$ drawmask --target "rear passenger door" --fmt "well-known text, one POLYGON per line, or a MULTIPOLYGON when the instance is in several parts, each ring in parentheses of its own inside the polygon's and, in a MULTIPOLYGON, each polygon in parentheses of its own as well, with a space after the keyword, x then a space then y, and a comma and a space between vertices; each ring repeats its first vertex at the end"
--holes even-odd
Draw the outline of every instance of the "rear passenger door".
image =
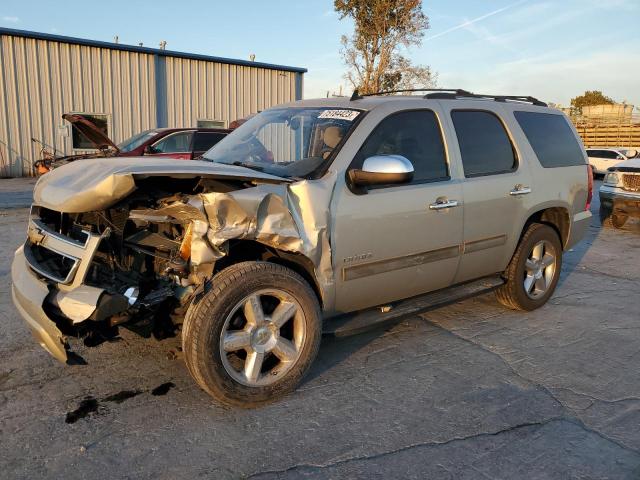
POLYGON ((447 114, 451 127, 451 131, 457 140, 457 151, 463 167, 464 175, 463 187, 464 218, 462 255, 455 282, 458 283, 488 275, 503 270, 506 266, 519 239, 521 220, 529 210, 528 198, 531 191, 531 178, 529 169, 522 161, 514 140, 502 117, 502 110, 486 101, 471 102, 472 108, 452 108, 441 102, 448 110, 447 114))

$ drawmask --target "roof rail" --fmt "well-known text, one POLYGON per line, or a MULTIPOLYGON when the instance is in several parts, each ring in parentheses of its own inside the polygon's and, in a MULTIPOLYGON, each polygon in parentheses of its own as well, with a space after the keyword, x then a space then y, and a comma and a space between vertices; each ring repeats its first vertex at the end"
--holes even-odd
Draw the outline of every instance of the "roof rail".
POLYGON ((386 95, 391 94, 400 93, 423 92, 449 92, 454 93, 458 95, 472 95, 471 93, 461 89, 429 88, 417 88, 415 89, 403 89, 383 91, 371 93, 363 94, 359 94, 358 89, 355 89, 351 97, 351 101, 358 100, 370 96, 386 95))
POLYGON ((534 105, 547 107, 548 105, 534 97, 530 96, 497 95, 483 94, 477 94, 461 89, 431 88, 420 88, 416 89, 405 89, 384 91, 365 94, 360 94, 357 88, 353 91, 350 101, 359 100, 369 96, 385 95, 399 93, 422 92, 429 92, 422 98, 429 99, 455 99, 461 97, 484 99, 492 99, 499 102, 514 101, 530 103, 534 105))

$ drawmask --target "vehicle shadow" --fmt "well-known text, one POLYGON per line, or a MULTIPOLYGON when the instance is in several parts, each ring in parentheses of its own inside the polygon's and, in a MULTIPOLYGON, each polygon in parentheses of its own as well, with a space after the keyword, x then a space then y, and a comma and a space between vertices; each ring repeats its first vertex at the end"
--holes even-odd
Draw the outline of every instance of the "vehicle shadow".
POLYGON ((328 335, 323 335, 322 341, 318 355, 312 366, 310 371, 305 377, 301 386, 313 381, 342 363, 357 352, 383 336, 390 330, 400 323, 407 320, 407 318, 400 318, 372 326, 370 330, 349 336, 339 337, 328 335))

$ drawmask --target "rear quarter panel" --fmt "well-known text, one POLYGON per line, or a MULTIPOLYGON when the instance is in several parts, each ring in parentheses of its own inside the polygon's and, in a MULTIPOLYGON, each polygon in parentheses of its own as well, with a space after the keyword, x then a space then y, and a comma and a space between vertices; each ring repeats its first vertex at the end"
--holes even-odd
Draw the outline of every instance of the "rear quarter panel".
MULTIPOLYGON (((532 186, 532 193, 529 197, 529 206, 526 216, 519 221, 518 228, 522 231, 529 218, 538 212, 550 208, 557 207, 565 209, 568 215, 570 224, 569 232, 573 228, 574 216, 579 216, 584 212, 588 194, 588 160, 584 147, 580 138, 569 119, 561 112, 546 108, 535 107, 526 105, 504 107, 510 111, 504 113, 512 126, 512 130, 517 138, 521 153, 526 159, 531 172, 532 186), (540 113, 555 114, 563 116, 569 125, 576 140, 580 146, 583 154, 584 164, 574 166, 546 168, 542 166, 528 140, 514 116, 514 111, 528 111, 540 113)), ((508 253, 508 258, 505 267, 515 250, 517 242, 508 253)))

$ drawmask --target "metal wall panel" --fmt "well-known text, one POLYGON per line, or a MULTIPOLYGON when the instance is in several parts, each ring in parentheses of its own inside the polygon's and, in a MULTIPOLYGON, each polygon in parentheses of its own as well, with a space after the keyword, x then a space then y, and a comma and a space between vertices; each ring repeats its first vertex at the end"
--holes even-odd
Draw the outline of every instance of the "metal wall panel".
POLYGON ((278 104, 302 98, 302 72, 233 64, 135 51, 6 34, 0 34, 0 176, 34 175, 33 162, 40 158, 40 147, 31 140, 32 136, 60 154, 73 154, 71 136, 64 137, 58 127, 67 124, 60 118, 63 113, 71 112, 108 114, 109 118, 109 134, 116 143, 140 131, 158 126, 179 127, 196 126, 198 119, 223 120, 228 127, 230 122, 278 104))
POLYGON ((296 87, 302 88, 301 73, 218 63, 166 56, 167 127, 195 126, 198 119, 222 120, 227 127, 232 121, 285 102, 295 101, 297 96, 301 99, 301 92, 296 92, 296 87))
POLYGON ((50 151, 54 149, 60 154, 72 154, 71 136, 64 137, 57 128, 65 124, 60 115, 68 112, 101 113, 109 115, 110 136, 118 142, 142 130, 154 127, 156 119, 155 100, 154 55, 122 51, 20 37, 1 35, 0 40, 0 157, 1 165, 0 176, 33 175, 33 162, 40 157, 40 146, 31 141, 32 137, 45 143, 50 151))

